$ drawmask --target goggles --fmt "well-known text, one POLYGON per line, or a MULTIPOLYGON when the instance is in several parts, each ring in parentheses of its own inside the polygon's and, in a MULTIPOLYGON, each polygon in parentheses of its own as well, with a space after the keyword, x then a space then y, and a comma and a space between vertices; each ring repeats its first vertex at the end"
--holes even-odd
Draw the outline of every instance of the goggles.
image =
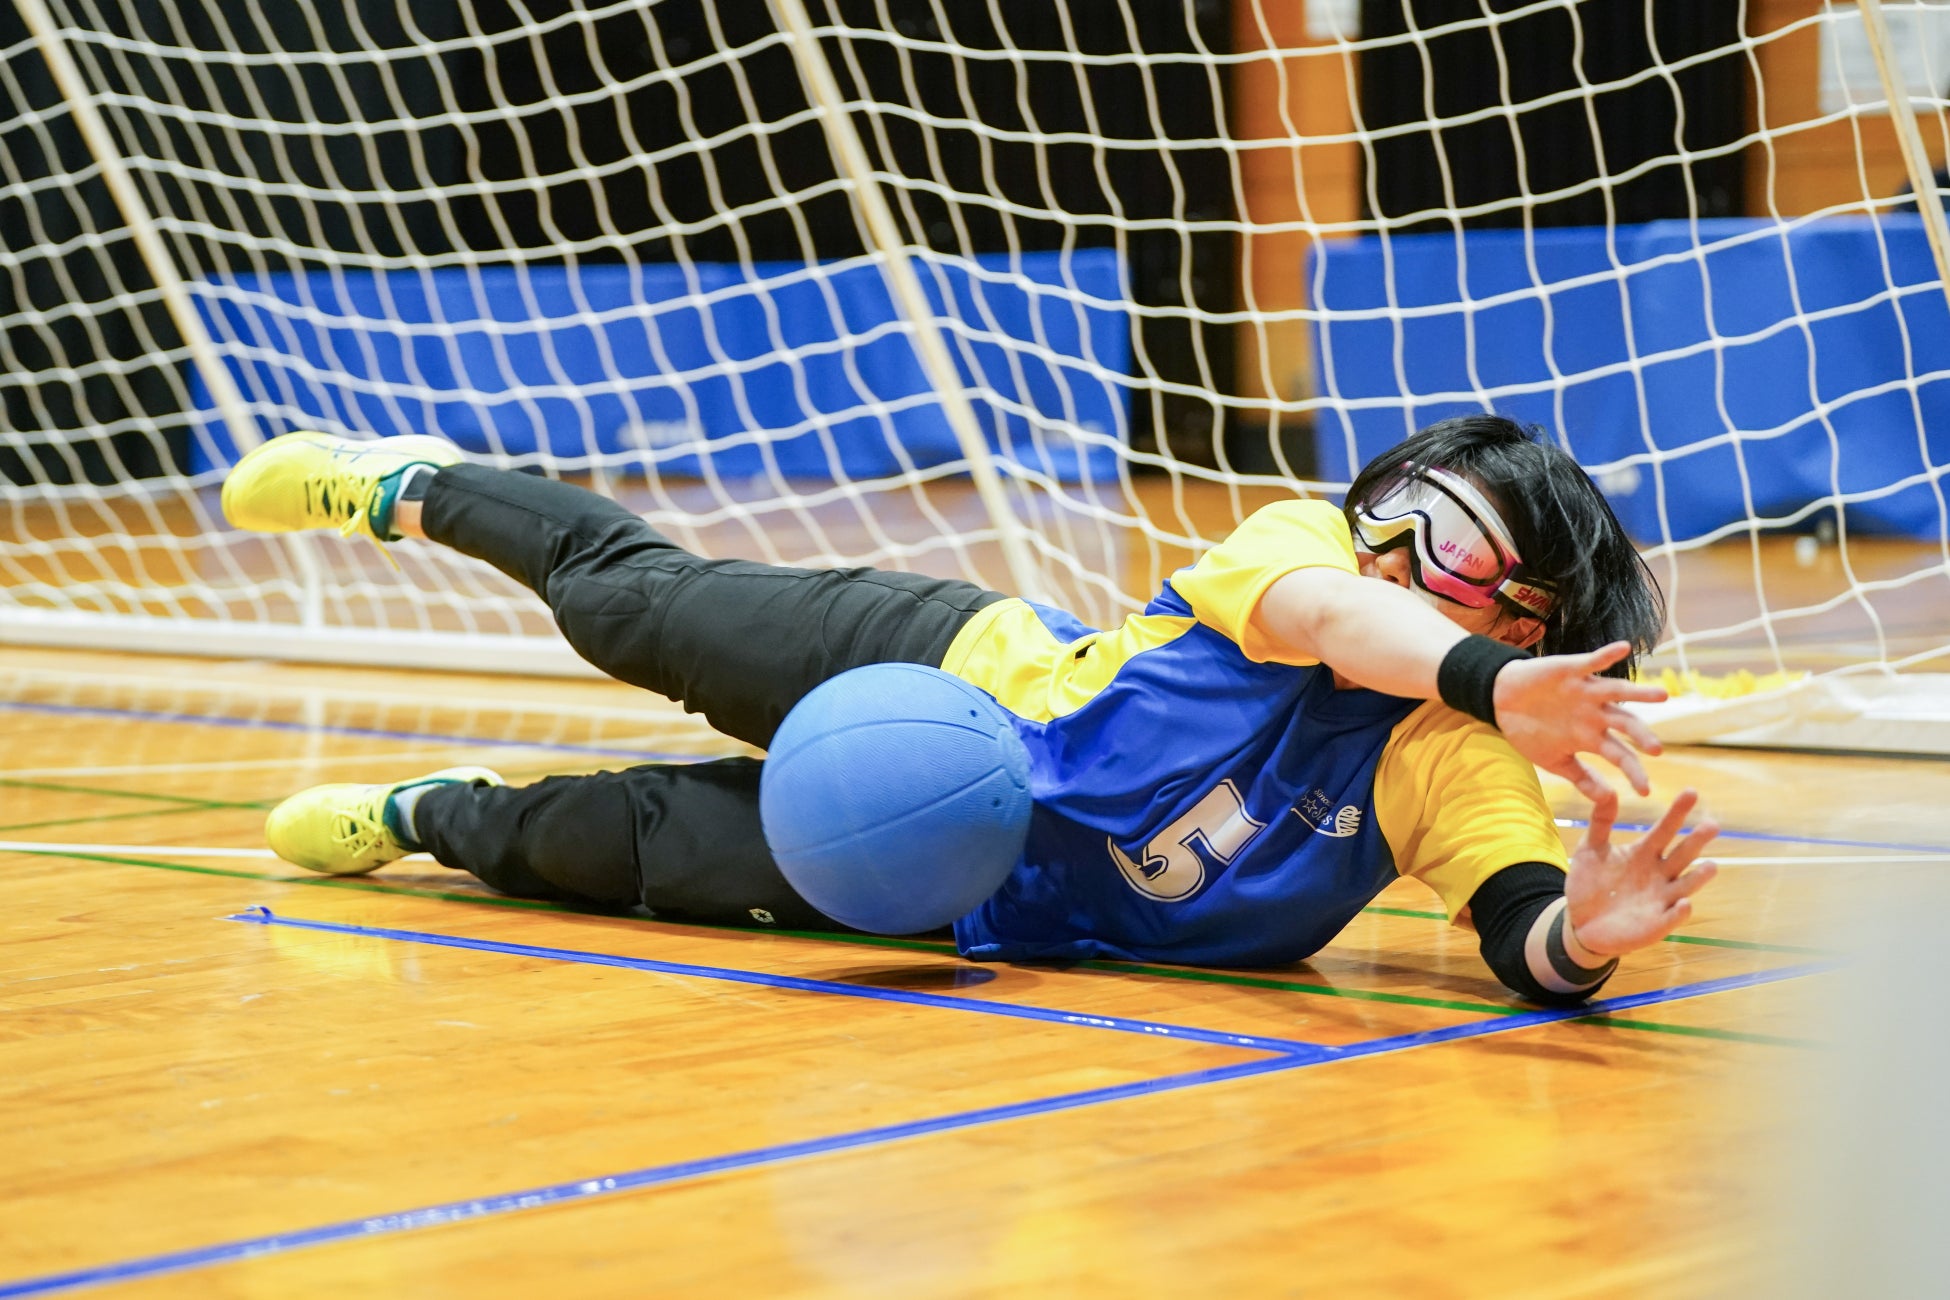
POLYGON ((1471 608, 1485 608, 1500 604, 1522 617, 1547 618, 1555 602, 1554 588, 1527 575, 1503 521, 1487 500, 1467 480, 1447 471, 1410 462, 1401 466, 1401 478, 1373 501, 1356 507, 1352 525, 1358 548, 1374 554, 1408 546, 1413 582, 1426 592, 1471 608))

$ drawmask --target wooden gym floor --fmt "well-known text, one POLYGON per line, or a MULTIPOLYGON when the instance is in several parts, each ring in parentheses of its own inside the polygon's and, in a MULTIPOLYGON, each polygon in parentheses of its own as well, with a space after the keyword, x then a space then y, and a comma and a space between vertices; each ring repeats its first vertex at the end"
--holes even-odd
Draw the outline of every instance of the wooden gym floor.
MULTIPOLYGON (((1784 1122, 1779 1089, 1821 1054, 1818 1003, 1839 898, 1922 888, 1950 871, 1950 764, 1692 750, 1653 765, 1661 794, 1695 783, 1727 826, 1723 873, 1682 935, 1630 960, 1592 1013, 1568 1020, 1509 1000, 1419 884, 1399 883, 1315 960, 1287 970, 1238 974, 1092 964, 1070 969, 970 965, 939 944, 711 931, 495 899, 463 875, 412 859, 365 880, 333 881, 286 868, 260 848, 263 811, 285 793, 322 780, 392 778, 458 762, 488 762, 515 779, 726 749, 662 701, 619 687, 18 650, 0 652, 0 1112, 8 1176, 0 1186, 0 1296, 89 1291, 128 1296, 971 1295, 1729 1294, 1748 1290, 1767 1267, 1767 1195, 1784 1122)), ((1552 788, 1565 818, 1583 811, 1567 787, 1552 788)))

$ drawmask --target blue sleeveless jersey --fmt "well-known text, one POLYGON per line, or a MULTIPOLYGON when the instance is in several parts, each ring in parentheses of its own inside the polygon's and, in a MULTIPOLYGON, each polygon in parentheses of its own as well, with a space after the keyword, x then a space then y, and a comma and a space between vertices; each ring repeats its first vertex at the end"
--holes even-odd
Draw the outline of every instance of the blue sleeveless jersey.
POLYGON ((1339 511, 1321 502, 1287 502, 1263 508, 1118 628, 1097 632, 1067 614, 1011 599, 986 608, 965 628, 940 665, 987 691, 1009 710, 1031 757, 1035 810, 1023 858, 996 894, 954 926, 959 949, 972 958, 1073 960, 1102 957, 1200 965, 1255 966, 1291 963, 1316 952, 1399 874, 1418 876, 1438 892, 1454 920, 1489 874, 1520 861, 1565 864, 1563 848, 1534 772, 1495 730, 1436 704, 1335 687, 1332 671, 1266 641, 1251 614, 1272 582, 1300 567, 1327 566, 1356 571, 1351 539, 1339 511))
MULTIPOLYGON (((1296 961, 1318 950, 1396 876, 1395 861, 1377 823, 1373 801, 1376 766, 1395 726, 1420 704, 1363 690, 1336 690, 1329 668, 1251 662, 1219 632, 1194 624, 1167 643, 1125 661, 1110 684, 1076 712, 1046 721, 1016 720, 1031 759, 1035 811, 1023 860, 995 895, 954 927, 958 946, 967 957, 1002 960, 1116 958, 1204 965, 1269 965, 1296 961)), ((1037 608, 1039 620, 1061 641, 1082 645, 1093 631, 1061 612, 1037 608)), ((1169 587, 1144 613, 1190 617, 1190 609, 1169 587)))

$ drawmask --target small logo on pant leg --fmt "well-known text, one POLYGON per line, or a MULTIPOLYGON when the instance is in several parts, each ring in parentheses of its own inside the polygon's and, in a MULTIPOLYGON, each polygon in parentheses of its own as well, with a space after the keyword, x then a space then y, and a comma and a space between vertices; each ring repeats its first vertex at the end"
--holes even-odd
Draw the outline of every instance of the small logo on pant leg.
POLYGON ((761 924, 771 925, 776 923, 773 915, 768 910, 756 907, 749 909, 749 915, 761 924))

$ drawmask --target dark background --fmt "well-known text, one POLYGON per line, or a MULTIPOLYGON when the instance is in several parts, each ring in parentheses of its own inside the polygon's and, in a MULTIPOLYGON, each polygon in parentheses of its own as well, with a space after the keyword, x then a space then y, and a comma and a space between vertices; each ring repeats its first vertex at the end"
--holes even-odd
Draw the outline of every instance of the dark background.
MULTIPOLYGON (((258 240, 280 235, 312 248, 393 256, 505 251, 510 260, 559 260, 572 243, 583 261, 675 258, 762 261, 859 253, 863 235, 843 191, 748 215, 737 209, 832 181, 835 166, 817 121, 693 147, 752 120, 778 124, 807 108, 796 67, 783 44, 711 64, 712 55, 763 40, 775 27, 764 0, 667 0, 651 9, 411 64, 275 62, 245 70, 187 60, 91 62, 113 89, 325 131, 236 131, 111 115, 129 151, 192 158, 240 177, 271 176, 371 194, 371 201, 239 203, 233 191, 151 179, 152 206, 258 240), (689 68, 678 83, 635 88, 562 114, 541 104, 662 67, 689 68), (394 200, 399 189, 462 185, 471 177, 518 183, 492 198, 456 194, 443 204, 394 200), (443 113, 501 108, 472 129, 423 123, 443 113), (332 134, 347 120, 405 120, 406 126, 332 134)), ((976 132, 863 112, 854 119, 882 169, 1074 218, 1030 220, 989 205, 896 187, 890 195, 916 244, 970 252, 1121 245, 1139 305, 1224 313, 1237 304, 1235 240, 1227 233, 1186 233, 1181 224, 1234 217, 1234 178, 1224 151, 999 141, 976 132)), ((1522 115, 1523 176, 1507 121, 1416 131, 1374 147, 1371 216, 1397 217, 1447 205, 1436 150, 1447 150, 1461 206, 1565 187, 1672 151, 1683 93, 1688 147, 1737 139, 1746 113, 1745 62, 1735 55, 1596 97, 1596 132, 1579 102, 1522 115)), ((179 413, 185 395, 177 369, 144 354, 179 342, 157 303, 18 323, 0 335, 0 361, 10 375, 103 361, 108 374, 1 382, 0 415, 25 451, 0 446, 0 472, 17 482, 157 474, 182 457, 179 413)), ((864 42, 826 48, 844 91, 1004 130, 1194 140, 1224 135, 1224 73, 1200 61, 1139 67, 967 59, 864 42)), ((945 34, 927 0, 825 0, 845 22, 983 50, 1079 50, 1091 54, 1227 51, 1232 18, 1227 0, 1133 0, 1134 32, 1121 5, 1023 0, 956 6, 945 34)), ((455 0, 354 0, 316 7, 235 0, 95 10, 81 0, 74 17, 89 27, 200 49, 310 50, 370 49, 466 34, 455 0)), ((1428 65, 1413 44, 1366 55, 1359 108, 1369 128, 1422 121, 1425 80, 1441 117, 1500 102, 1498 42, 1516 102, 1578 84, 1570 14, 1554 9, 1487 31, 1427 38, 1428 65)), ((1603 81, 1733 41, 1740 8, 1734 0, 1590 0, 1581 7, 1584 77, 1603 81)), ((11 263, 0 281, 0 313, 58 312, 150 282, 126 239, 96 248, 11 263)), ((14 119, 58 98, 37 56, 14 59, 16 93, 0 83, 0 143, 14 182, 87 168, 88 155, 65 117, 35 128, 14 119)), ((1203 398, 1140 388, 1133 406, 1135 444, 1209 465, 1221 443, 1242 458, 1264 431, 1203 398)), ((1224 394, 1234 385, 1233 327, 1144 314, 1133 341, 1139 375, 1224 394)), ((98 179, 0 202, 0 234, 15 253, 123 225, 98 179)), ((1533 208, 1535 225, 1583 224, 1688 215, 1686 176, 1675 162, 1607 192, 1599 190, 1533 208)), ((1365 32, 1383 36, 1481 16, 1480 0, 1364 0, 1365 32)), ((222 238, 176 241, 187 272, 290 268, 222 238)), ((490 35, 574 12, 568 0, 477 0, 472 24, 490 35)), ((1740 159, 1691 164, 1703 216, 1738 212, 1740 159)), ((12 9, 0 14, 0 46, 27 37, 12 9)), ((1520 224, 1517 208, 1469 224, 1520 224)))
MULTIPOLYGON (((1734 143, 1744 133, 1748 94, 1738 0, 1588 0, 1576 10, 1549 9, 1461 32, 1438 32, 1445 25, 1481 19, 1485 0, 1362 0, 1363 37, 1424 33, 1423 40, 1366 52, 1361 65, 1360 121, 1369 130, 1426 121, 1425 95, 1439 118, 1457 117, 1505 103, 1501 80, 1508 78, 1508 102, 1522 104, 1588 84, 1617 83, 1645 70, 1723 48, 1729 52, 1672 75, 1653 75, 1633 85, 1526 111, 1512 124, 1503 118, 1412 132, 1375 141, 1369 217, 1397 218, 1434 208, 1465 208, 1522 195, 1560 190, 1628 172, 1654 158, 1734 143), (1438 150, 1448 153, 1452 198, 1446 197, 1438 150)), ((1737 151, 1684 165, 1676 160, 1619 184, 1533 205, 1526 219, 1535 226, 1601 225, 1673 218, 1741 215, 1744 154, 1737 151), (1689 181, 1699 208, 1689 208, 1689 181)), ((1527 213, 1516 207, 1465 219, 1468 227, 1522 226, 1527 213)), ((1486 0, 1492 13, 1519 11, 1535 0, 1486 0)), ((1452 229, 1451 220, 1439 218, 1396 229, 1452 229)))

